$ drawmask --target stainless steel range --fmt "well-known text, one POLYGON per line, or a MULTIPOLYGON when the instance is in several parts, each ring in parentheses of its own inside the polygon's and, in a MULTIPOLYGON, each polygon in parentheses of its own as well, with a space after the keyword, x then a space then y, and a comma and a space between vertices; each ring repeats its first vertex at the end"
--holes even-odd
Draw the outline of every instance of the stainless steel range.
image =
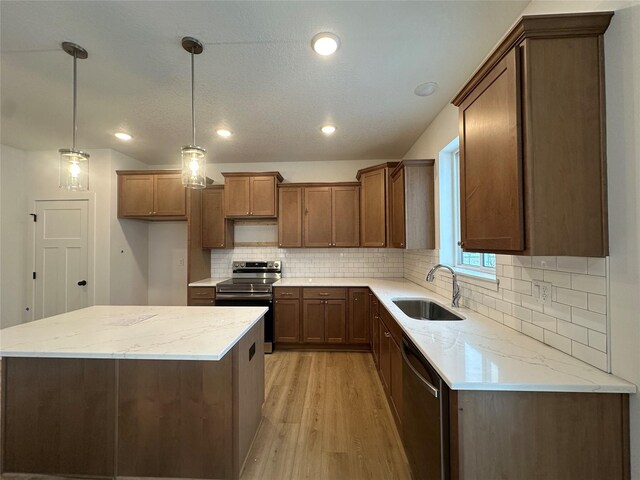
POLYGON ((273 349, 273 284, 281 278, 281 261, 240 261, 233 263, 233 274, 232 278, 216 284, 216 306, 266 306, 270 309, 265 316, 265 353, 271 353, 273 349))

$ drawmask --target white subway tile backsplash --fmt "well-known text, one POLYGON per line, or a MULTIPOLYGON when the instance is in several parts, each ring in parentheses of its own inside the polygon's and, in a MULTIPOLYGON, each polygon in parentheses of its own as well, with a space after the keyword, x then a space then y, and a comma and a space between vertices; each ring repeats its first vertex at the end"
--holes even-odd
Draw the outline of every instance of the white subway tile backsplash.
POLYGON ((571 274, 558 271, 544 271, 544 281, 552 283, 552 285, 565 288, 571 288, 571 274))
POLYGON ((538 312, 534 311, 532 317, 532 322, 537 325, 547 330, 555 332, 557 331, 557 318, 538 312))
POLYGON ((588 259, 585 257, 557 257, 557 270, 559 271, 577 273, 582 273, 586 274, 588 270, 588 259))
POLYGON ((577 342, 573 342, 572 347, 572 354, 577 358, 606 371, 608 370, 608 358, 606 353, 600 351, 577 342))
POLYGON ((515 292, 527 295, 531 295, 531 285, 532 285, 530 281, 526 281, 514 279, 513 281, 512 279, 512 288, 515 292))
POLYGON ((522 322, 521 327, 522 325, 522 333, 523 333, 541 342, 544 342, 544 330, 540 327, 526 322, 522 322))
POLYGON ((572 289, 596 294, 605 295, 606 293, 606 278, 604 277, 595 276, 579 274, 572 274, 571 287, 572 289))
POLYGON ((607 314, 607 305, 606 301, 607 297, 602 295, 592 294, 588 294, 588 309, 595 312, 603 314, 607 314))
MULTIPOLYGON (((558 257, 538 257, 497 255, 496 274, 500 284, 497 290, 486 287, 486 283, 471 280, 467 277, 460 277, 464 305, 507 326, 605 370, 609 367, 606 352, 607 339, 606 304, 606 260, 598 258, 558 257), (550 306, 544 306, 531 297, 531 283, 534 279, 552 282, 552 302, 550 306)), ((424 282, 424 276, 430 267, 439 262, 439 251, 405 251, 404 258, 404 277, 433 290, 436 286, 424 282)), ((438 284, 437 291, 446 298, 451 298, 451 283, 444 278, 438 284)))
POLYGON ((549 345, 570 355, 572 354, 572 343, 570 339, 545 329, 544 332, 544 343, 549 345))
POLYGON ((605 334, 592 330, 588 330, 588 345, 594 348, 603 352, 607 352, 607 337, 605 334))
POLYGON ((601 314, 574 307, 572 309, 572 322, 602 333, 607 333, 606 316, 601 314))
POLYGON ((557 320, 557 333, 561 335, 569 338, 573 340, 584 344, 588 344, 588 329, 579 325, 568 322, 561 320, 557 320))
POLYGON ((606 276, 606 265, 605 258, 601 258, 590 257, 588 260, 588 274, 591 275, 606 276))
POLYGON ((582 308, 587 308, 587 294, 584 292, 567 289, 558 287, 556 291, 556 301, 563 304, 577 307, 582 308))

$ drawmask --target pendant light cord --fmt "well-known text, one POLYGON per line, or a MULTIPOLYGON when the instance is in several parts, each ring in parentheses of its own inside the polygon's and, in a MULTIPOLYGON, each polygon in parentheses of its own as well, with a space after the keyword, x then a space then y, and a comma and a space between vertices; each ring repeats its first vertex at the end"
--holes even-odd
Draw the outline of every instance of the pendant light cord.
POLYGON ((194 95, 194 50, 192 46, 191 53, 191 89, 192 97, 191 95, 192 125, 192 145, 196 146, 195 139, 195 118, 194 95))
POLYGON ((75 150, 76 148, 76 141, 77 123, 76 125, 77 103, 76 99, 77 97, 77 52, 74 52, 73 59, 73 111, 72 115, 73 119, 72 149, 75 150))

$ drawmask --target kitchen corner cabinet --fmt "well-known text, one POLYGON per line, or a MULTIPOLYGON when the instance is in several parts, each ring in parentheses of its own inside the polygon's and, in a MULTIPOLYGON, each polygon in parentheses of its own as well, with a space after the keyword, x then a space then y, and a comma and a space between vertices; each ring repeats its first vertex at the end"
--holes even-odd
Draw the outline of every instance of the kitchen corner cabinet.
POLYGON ((384 307, 380 306, 379 325, 379 360, 378 367, 381 380, 396 424, 400 427, 402 422, 402 399, 403 381, 402 376, 403 362, 401 350, 402 342, 402 329, 384 307))
POLYGON ((350 344, 361 344, 366 345, 370 343, 369 288, 348 288, 348 310, 347 333, 347 342, 350 344))
POLYGON ((605 141, 603 36, 614 13, 601 12, 571 15, 524 16, 452 101, 459 108, 461 245, 465 251, 552 256, 606 256, 608 252, 608 234, 605 141))
POLYGON ((308 247, 359 247, 359 188, 357 184, 334 184, 319 186, 308 186, 304 188, 303 237, 303 246, 308 247))
POLYGON ((379 369, 380 345, 379 335, 380 335, 379 323, 380 323, 379 319, 380 305, 379 301, 373 293, 369 293, 369 299, 370 305, 369 309, 370 319, 371 345, 371 349, 376 367, 379 369))
POLYGON ((273 218, 277 216, 278 197, 277 185, 284 180, 279 172, 241 173, 228 173, 221 173, 225 178, 225 216, 236 218, 273 218))
POLYGON ((186 190, 182 184, 180 170, 131 170, 123 171, 116 171, 118 182, 118 218, 129 218, 151 220, 186 220, 186 190))
POLYGON ((356 177, 360 182, 360 217, 361 247, 385 247, 390 245, 390 228, 388 224, 390 219, 389 183, 391 170, 397 166, 397 162, 391 162, 359 170, 356 177))
POLYGON ((403 160, 390 174, 391 225, 390 230, 390 246, 394 248, 419 249, 435 249, 435 217, 434 194, 434 160, 403 160))
POLYGON ((210 186, 202 191, 202 248, 215 249, 226 249, 233 248, 234 244, 234 234, 233 223, 224 216, 224 186, 210 186))
POLYGON ((274 340, 276 345, 290 343, 296 344, 301 342, 300 331, 300 323, 301 318, 300 311, 300 288, 278 287, 274 289, 275 304, 274 313, 274 340))

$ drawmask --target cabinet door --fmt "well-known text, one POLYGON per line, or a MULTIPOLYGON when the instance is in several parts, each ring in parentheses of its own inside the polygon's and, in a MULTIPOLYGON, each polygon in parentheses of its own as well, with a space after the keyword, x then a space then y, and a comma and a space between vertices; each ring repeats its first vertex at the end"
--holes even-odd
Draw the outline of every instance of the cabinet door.
MULTIPOLYGON (((391 193, 391 246, 395 248, 405 248, 406 243, 405 240, 406 231, 405 226, 405 176, 404 169, 400 169, 391 179, 390 185, 391 193)), ((426 198, 424 208, 427 209, 427 200, 426 198)))
POLYGON ((324 343, 325 339, 325 300, 303 300, 303 342, 308 343, 324 343))
POLYGON ((299 300, 277 299, 275 303, 274 315, 275 343, 300 343, 300 304, 299 300))
POLYGON ((302 247, 302 188, 296 187, 286 188, 279 188, 278 234, 279 247, 302 247))
POLYGON ((186 190, 182 183, 181 174, 156 174, 154 177, 154 216, 186 216, 186 190))
POLYGON ((277 193, 275 176, 256 176, 250 179, 250 216, 272 217, 276 217, 276 201, 277 193))
POLYGON ((379 303, 376 297, 372 294, 370 294, 370 311, 371 323, 372 351, 375 365, 379 368, 380 363, 379 359, 380 355, 380 342, 379 335, 380 337, 379 322, 379 303))
POLYGON ((369 303, 369 289, 349 289, 348 329, 348 343, 353 344, 370 344, 370 326, 369 303))
POLYGON ((396 419, 398 423, 401 423, 402 415, 402 402, 403 380, 403 362, 401 350, 397 343, 393 339, 389 342, 390 350, 390 382, 389 387, 392 406, 395 411, 396 419))
POLYGON ((331 187, 312 187, 304 189, 304 247, 330 247, 332 242, 331 229, 331 187))
POLYGON ((383 322, 379 320, 379 340, 380 344, 379 361, 379 367, 380 375, 384 389, 389 392, 390 388, 391 368, 391 344, 393 341, 390 333, 383 322))
POLYGON ((325 324, 325 341, 328 343, 345 343, 346 339, 346 300, 325 300, 326 317, 325 324))
POLYGON ((366 247, 382 247, 386 246, 386 182, 387 169, 382 168, 371 172, 364 173, 361 177, 361 246, 366 247))
POLYGON ((153 175, 118 175, 118 217, 134 217, 149 216, 153 215, 154 207, 154 194, 153 175))
POLYGON ((204 189, 202 195, 202 248, 233 248, 233 226, 224 216, 224 188, 215 187, 204 189))
POLYGON ((225 177, 225 216, 249 216, 250 212, 250 177, 239 176, 241 177, 225 177))
POLYGON ((497 251, 522 251, 524 247, 523 216, 523 186, 522 169, 520 81, 519 49, 515 48, 500 61, 460 106, 460 191, 461 239, 464 250, 497 251))
POLYGON ((356 247, 360 245, 359 216, 359 188, 355 186, 346 186, 344 187, 332 187, 332 244, 336 247, 356 247))

